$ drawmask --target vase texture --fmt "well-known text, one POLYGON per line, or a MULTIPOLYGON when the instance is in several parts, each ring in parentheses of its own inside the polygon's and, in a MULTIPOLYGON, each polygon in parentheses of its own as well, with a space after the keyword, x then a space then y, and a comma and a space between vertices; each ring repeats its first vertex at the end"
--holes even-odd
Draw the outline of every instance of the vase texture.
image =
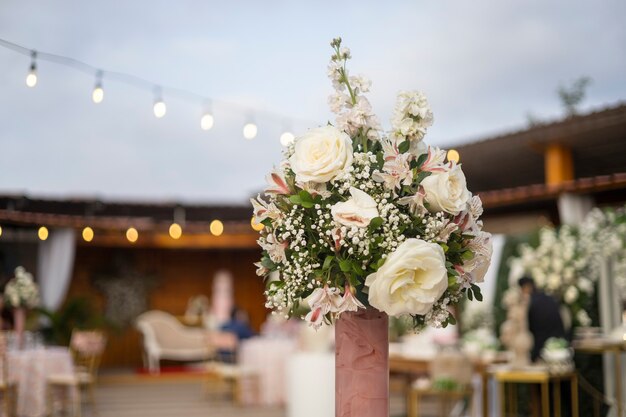
POLYGON ((351 312, 344 312, 337 321, 335 327, 336 349, 335 366, 336 370, 335 379, 335 417, 389 417, 389 407, 388 320, 387 314, 371 308, 351 312))

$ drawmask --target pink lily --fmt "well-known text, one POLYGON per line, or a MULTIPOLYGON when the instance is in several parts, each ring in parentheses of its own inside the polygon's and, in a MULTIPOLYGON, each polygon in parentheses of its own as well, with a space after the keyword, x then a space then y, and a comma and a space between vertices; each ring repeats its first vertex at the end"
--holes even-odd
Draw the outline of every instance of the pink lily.
POLYGON ((270 174, 267 175, 266 179, 268 183, 268 188, 264 191, 267 193, 278 194, 282 194, 286 195, 291 194, 289 187, 282 173, 274 169, 270 174))

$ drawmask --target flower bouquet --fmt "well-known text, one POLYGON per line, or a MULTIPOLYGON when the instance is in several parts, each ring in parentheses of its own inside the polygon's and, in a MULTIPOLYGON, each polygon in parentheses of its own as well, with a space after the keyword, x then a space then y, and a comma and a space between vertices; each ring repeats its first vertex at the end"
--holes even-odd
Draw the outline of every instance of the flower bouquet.
POLYGON ((24 267, 19 266, 15 270, 15 277, 10 280, 5 286, 4 297, 5 305, 13 310, 14 320, 14 329, 17 335, 18 345, 22 344, 27 309, 33 309, 39 305, 39 290, 37 284, 34 282, 32 274, 26 271, 24 267))
POLYGON ((461 166, 455 161, 446 161, 446 151, 425 144, 423 139, 434 118, 424 94, 414 90, 399 93, 389 133, 383 131, 364 93, 368 92, 371 84, 365 77, 350 75, 346 67, 351 52, 337 38, 332 41, 333 54, 327 71, 335 90, 328 100, 336 116, 336 123, 309 130, 284 149, 284 161, 267 176, 268 186, 263 197, 252 199, 255 221, 264 225, 258 242, 263 250, 261 261, 256 264, 258 275, 267 277, 267 307, 287 317, 297 313, 301 304, 307 303, 311 311, 303 318, 315 327, 336 322, 336 414, 344 416, 388 415, 387 316, 411 316, 415 328, 445 326, 456 322, 449 308, 465 297, 482 299, 478 283, 482 282, 491 258, 490 235, 482 231, 480 198, 469 193, 461 166))
POLYGON ((590 300, 594 295, 597 276, 591 272, 589 251, 584 248, 579 237, 578 231, 570 226, 565 225, 558 229, 550 228, 544 228, 539 231, 539 244, 535 247, 525 243, 519 247, 520 256, 511 258, 510 285, 515 286, 517 280, 526 274, 533 278, 538 288, 553 296, 563 305, 567 305, 573 317, 573 324, 577 326, 589 326, 592 322, 586 310, 590 300))

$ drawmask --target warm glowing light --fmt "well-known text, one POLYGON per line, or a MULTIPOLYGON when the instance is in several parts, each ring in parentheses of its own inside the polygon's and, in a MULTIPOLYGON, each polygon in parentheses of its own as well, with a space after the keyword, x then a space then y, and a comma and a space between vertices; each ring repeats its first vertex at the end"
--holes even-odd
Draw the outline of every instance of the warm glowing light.
POLYGON ((134 243, 137 241, 139 236, 138 232, 134 227, 130 227, 126 232, 126 238, 127 238, 129 242, 134 243))
POLYGON ((172 223, 169 228, 169 235, 174 239, 179 239, 182 235, 182 228, 179 224, 175 223, 172 223))
POLYGON ((31 88, 36 86, 38 79, 36 71, 36 68, 32 67, 28 74, 26 78, 26 85, 31 88))
POLYGON ((287 146, 293 142, 295 138, 295 137, 293 134, 293 133, 286 131, 280 136, 280 142, 282 146, 287 146))
POLYGON ((213 115, 209 113, 206 113, 202 116, 201 121, 201 129, 204 130, 209 130, 213 127, 214 123, 214 119, 213 115))
POLYGON ((87 242, 91 242, 93 240, 94 236, 94 232, 92 228, 88 226, 83 229, 82 234, 83 239, 87 242))
POLYGON ((215 236, 219 236, 223 233, 224 229, 224 227, 223 223, 219 220, 213 220, 210 224, 210 232, 215 236))
POLYGON ((40 240, 44 241, 48 238, 49 234, 49 233, 48 229, 44 226, 41 226, 38 230, 38 236, 40 240))
POLYGON ((0 225, 0 237, 2 234, 2 228, 0 225))
POLYGON ((460 155, 458 151, 454 149, 450 149, 447 153, 447 157, 448 161, 453 161, 457 163, 458 163, 460 159, 460 155))
POLYGON ((153 108, 154 114, 157 118, 161 118, 165 116, 167 110, 166 105, 161 99, 157 99, 154 104, 153 108))
POLYGON ((243 134, 246 139, 250 140, 255 138, 258 132, 258 130, 257 126, 253 123, 248 123, 244 125, 243 130, 243 134))
POLYGON ((261 231, 264 227, 265 226, 261 223, 257 223, 255 220, 255 218, 254 215, 251 219, 251 223, 250 221, 252 228, 256 231, 261 231))
POLYGON ((92 93, 92 99, 94 103, 98 104, 102 102, 104 97, 104 92, 103 88, 99 85, 98 86, 97 84, 92 93))

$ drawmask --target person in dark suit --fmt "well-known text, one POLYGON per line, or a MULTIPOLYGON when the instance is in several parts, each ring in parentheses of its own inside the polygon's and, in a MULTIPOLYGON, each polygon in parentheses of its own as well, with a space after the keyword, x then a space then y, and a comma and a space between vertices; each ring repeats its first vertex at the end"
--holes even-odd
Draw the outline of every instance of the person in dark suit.
POLYGON ((523 277, 519 279, 518 284, 521 288, 522 292, 529 297, 528 318, 528 327, 534 339, 534 344, 531 353, 531 359, 534 363, 540 356, 541 351, 546 341, 551 337, 560 338, 566 338, 566 334, 560 312, 560 308, 558 302, 551 296, 536 288, 534 280, 529 277, 523 277))

